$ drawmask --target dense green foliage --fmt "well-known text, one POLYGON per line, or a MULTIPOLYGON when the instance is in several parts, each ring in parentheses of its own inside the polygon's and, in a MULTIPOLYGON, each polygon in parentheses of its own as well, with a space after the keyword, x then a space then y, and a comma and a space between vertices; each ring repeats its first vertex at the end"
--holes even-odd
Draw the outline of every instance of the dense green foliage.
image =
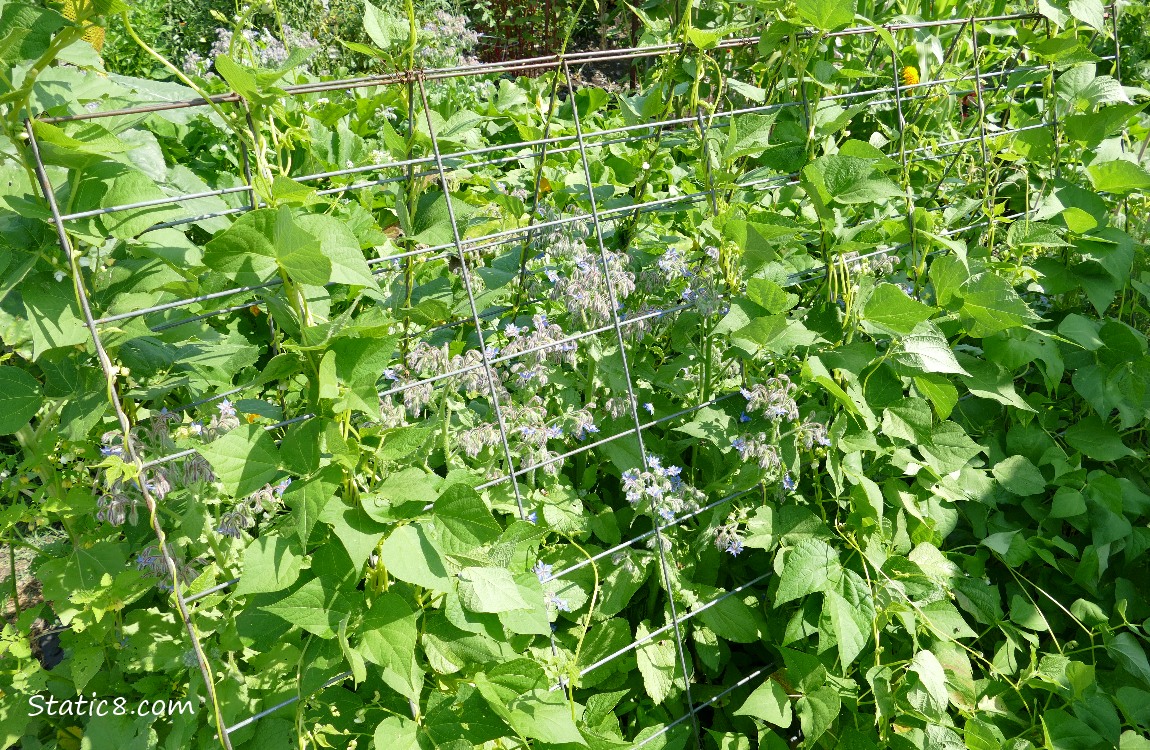
MULTIPOLYGON (((12 606, 0 640, 0 739, 5 747, 221 747, 218 730, 297 699, 228 735, 231 747, 488 748, 546 747, 755 748, 1145 748, 1150 746, 1150 479, 1146 455, 1150 400, 1150 282, 1143 227, 1127 219, 1147 209, 1146 91, 1114 78, 1112 24, 1097 1, 1041 2, 1042 18, 827 36, 847 26, 920 13, 836 2, 653 4, 635 9, 645 43, 681 42, 646 66, 638 89, 569 86, 559 70, 534 78, 451 78, 285 95, 282 87, 321 79, 316 46, 251 29, 258 7, 241 16, 219 56, 192 70, 112 37, 107 51, 171 81, 110 75, 83 36, 85 21, 138 31, 119 0, 91 0, 75 22, 32 1, 1 0, 0 339, 1 532, 8 550, 31 549, 43 599, 12 606), (33 715, 30 696, 192 699, 196 712, 163 717, 33 715), (242 101, 73 121, 47 119, 227 91, 242 101), (36 619, 59 623, 64 659, 48 671, 32 653, 36 619), (62 252, 41 180, 51 184, 71 253, 62 252), (752 33, 761 41, 723 50, 720 39, 752 33), (231 191, 168 204, 164 196, 231 191)), ((343 40, 376 69, 412 69, 421 55, 459 56, 412 16, 367 4, 361 38, 343 40)), ((940 16, 1013 11, 1014 7, 935 7, 940 16)))

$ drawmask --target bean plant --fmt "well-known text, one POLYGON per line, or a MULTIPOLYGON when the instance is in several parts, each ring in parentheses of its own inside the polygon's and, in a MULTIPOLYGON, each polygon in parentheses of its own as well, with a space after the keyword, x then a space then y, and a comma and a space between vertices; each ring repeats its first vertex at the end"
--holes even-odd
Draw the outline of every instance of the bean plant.
POLYGON ((1147 91, 1122 81, 1112 18, 1096 0, 1040 3, 1035 15, 1011 3, 884 7, 831 1, 648 4, 631 8, 643 45, 671 44, 636 64, 636 84, 594 85, 573 57, 505 75, 421 71, 421 52, 436 47, 409 2, 406 16, 366 3, 363 40, 346 47, 386 75, 330 87, 289 38, 273 60, 240 19, 216 57, 186 69, 145 43, 120 0, 85 0, 73 20, 29 0, 0 0, 2 212, 0 216, 0 442, 4 447, 0 534, 13 569, 0 647, 0 737, 5 747, 710 748, 1145 748, 1150 744, 1148 419, 1150 277, 1142 221, 1149 186, 1147 91), (166 716, 32 712, 30 696, 191 700, 194 712, 166 716), (168 81, 111 75, 82 35, 114 18, 168 81), (16 552, 32 557, 31 573, 16 576, 16 552))

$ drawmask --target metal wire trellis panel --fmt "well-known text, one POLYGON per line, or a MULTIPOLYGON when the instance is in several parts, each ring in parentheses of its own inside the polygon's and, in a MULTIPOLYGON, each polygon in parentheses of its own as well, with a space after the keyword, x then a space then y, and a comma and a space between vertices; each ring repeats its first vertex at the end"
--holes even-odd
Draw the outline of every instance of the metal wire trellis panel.
MULTIPOLYGON (((466 307, 457 317, 419 332, 403 331, 413 339, 447 329, 473 329, 480 361, 378 389, 384 399, 482 372, 506 468, 479 486, 481 490, 509 484, 519 519, 529 518, 520 482, 531 473, 619 441, 634 441, 644 470, 653 465, 643 436, 706 408, 720 405, 733 394, 714 394, 687 408, 644 421, 629 352, 631 331, 691 310, 691 303, 640 311, 626 311, 612 282, 608 233, 642 218, 704 204, 715 215, 719 195, 711 172, 710 131, 745 116, 769 115, 800 107, 808 123, 812 115, 804 90, 790 100, 723 108, 720 100, 707 115, 702 109, 619 126, 587 130, 571 75, 573 66, 673 57, 685 51, 677 44, 470 65, 459 69, 406 71, 343 81, 312 82, 283 88, 286 97, 404 85, 410 94, 407 126, 416 128, 418 101, 432 150, 427 154, 290 177, 299 184, 308 185, 367 175, 386 176, 316 189, 316 195, 344 199, 348 193, 430 178, 438 182, 450 224, 451 241, 367 258, 373 274, 382 277, 412 262, 451 261, 466 295, 466 307), (584 344, 613 338, 625 387, 627 427, 541 460, 515 461, 498 368, 563 346, 584 344), (525 294, 528 245, 541 234, 589 224, 606 285, 610 322, 574 331, 558 339, 505 354, 492 351, 484 330, 521 306, 483 308, 476 278, 488 252, 522 245, 517 295, 525 294), (542 137, 444 152, 427 90, 431 83, 461 77, 484 77, 537 72, 554 76, 542 137), (591 151, 635 143, 652 144, 655 152, 690 146, 705 166, 705 189, 605 207, 597 197, 591 151), (535 163, 531 212, 526 225, 473 234, 458 218, 451 177, 457 170, 535 163), (578 156, 577 203, 586 203, 587 213, 540 217, 544 167, 549 160, 567 154, 578 156), (568 103, 574 132, 553 134, 552 118, 568 103), (559 96, 560 81, 566 81, 566 97, 559 96)), ((932 202, 969 146, 978 143, 983 166, 989 163, 991 141, 1047 128, 1058 138, 1057 116, 1048 102, 1040 101, 1040 121, 1007 127, 991 126, 989 114, 1044 84, 1024 78, 1042 73, 1052 82, 1055 70, 1049 65, 1018 65, 1021 47, 991 71, 983 70, 980 24, 1042 22, 1041 15, 1025 13, 850 28, 827 34, 801 33, 801 39, 835 40, 871 34, 959 27, 940 69, 969 32, 973 71, 902 86, 896 77, 890 85, 826 95, 821 103, 860 103, 874 110, 894 104, 898 165, 909 176, 913 165, 951 159, 936 182, 906 196, 909 242, 869 252, 858 259, 909 251, 924 259, 940 250, 920 254, 913 210, 939 211, 932 202), (908 132, 939 96, 940 89, 956 100, 973 93, 978 108, 964 135, 924 145, 908 145, 908 132), (1006 86, 1009 76, 1023 77, 1019 86, 1006 86), (1005 92, 1006 101, 993 101, 994 91, 1005 92)), ((154 224, 146 231, 185 226, 252 211, 263 206, 255 186, 247 147, 240 141, 243 184, 196 192, 172 192, 168 197, 62 213, 41 157, 33 122, 26 129, 38 165, 37 178, 50 206, 61 247, 71 265, 84 317, 111 393, 115 396, 117 374, 104 347, 101 331, 142 317, 154 333, 247 310, 253 295, 272 293, 283 281, 273 279, 175 299, 136 309, 94 312, 80 267, 75 262, 69 223, 203 200, 247 195, 246 204, 154 224), (162 319, 177 311, 186 317, 162 319), (223 306, 205 310, 205 302, 223 306)), ((696 745, 700 742, 699 712, 775 668, 767 665, 751 671, 710 699, 698 701, 692 693, 692 657, 683 632, 694 616, 768 579, 767 572, 686 611, 677 600, 665 532, 757 491, 745 488, 668 519, 545 577, 544 582, 559 580, 641 543, 653 542, 669 611, 668 622, 581 669, 582 676, 634 651, 663 633, 674 633, 678 674, 688 711, 637 743, 639 747, 689 722, 696 745)), ((219 703, 214 674, 198 634, 192 604, 227 594, 239 576, 186 594, 145 482, 140 482, 163 558, 171 575, 176 606, 193 645, 224 746, 230 747, 229 735, 307 697, 296 693, 228 726, 219 703)), ((40 119, 53 125, 227 104, 241 106, 248 127, 258 141, 258 128, 238 93, 40 119)), ((729 190, 758 199, 796 187, 800 174, 741 174, 729 190)), ((146 458, 132 448, 130 419, 117 399, 113 405, 125 437, 128 459, 142 475, 195 454, 194 448, 146 458)), ((947 239, 1028 216, 1024 213, 995 216, 936 233, 947 239)), ((264 385, 252 383, 191 399, 183 408, 191 409, 264 385)), ((721 41, 713 54, 753 49, 761 41, 756 37, 721 41)), ((818 266, 792 272, 786 284, 799 287, 827 273, 818 266)), ((265 424, 270 433, 311 418, 308 413, 265 424)), ((334 675, 323 688, 348 680, 348 672, 334 675)), ((869 65, 880 42, 877 38, 865 58, 869 65)), ((1120 50, 1105 59, 1119 65, 1120 50)), ((893 69, 898 70, 898 54, 892 50, 893 69)), ((796 229, 796 243, 807 235, 796 229)))

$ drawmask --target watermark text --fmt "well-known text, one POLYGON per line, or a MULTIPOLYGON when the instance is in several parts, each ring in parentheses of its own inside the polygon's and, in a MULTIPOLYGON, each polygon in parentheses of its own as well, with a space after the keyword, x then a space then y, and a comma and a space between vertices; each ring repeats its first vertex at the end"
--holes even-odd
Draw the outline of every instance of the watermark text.
POLYGON ((128 715, 162 717, 195 713, 193 701, 189 699, 169 699, 141 700, 132 704, 126 697, 102 697, 93 692, 90 697, 81 694, 72 698, 60 699, 54 696, 37 694, 29 697, 29 716, 34 717, 42 715, 64 717, 124 716, 128 715))

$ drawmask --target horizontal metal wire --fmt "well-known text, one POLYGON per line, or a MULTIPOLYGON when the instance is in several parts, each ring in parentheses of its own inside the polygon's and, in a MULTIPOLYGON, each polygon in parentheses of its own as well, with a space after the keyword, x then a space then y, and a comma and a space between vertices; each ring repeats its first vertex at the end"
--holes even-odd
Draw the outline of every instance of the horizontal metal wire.
POLYGON ((207 597, 211 595, 225 590, 239 582, 240 578, 237 577, 221 583, 204 590, 183 598, 184 603, 188 604, 207 597))
MULTIPOLYGON (((272 706, 225 729, 225 733, 229 735, 279 710, 295 703, 301 699, 299 695, 296 695, 272 706)), ((352 677, 352 671, 346 671, 331 678, 314 691, 313 694, 352 677)))
MULTIPOLYGON (((580 332, 556 341, 530 348, 511 355, 503 355, 490 360, 494 364, 509 361, 523 355, 554 349, 564 343, 569 343, 610 331, 614 326, 603 326, 596 329, 580 332)), ((396 395, 407 390, 471 372, 482 368, 481 363, 456 369, 449 372, 421 379, 381 392, 380 396, 396 395)), ((694 305, 686 304, 649 312, 620 320, 620 326, 626 326, 688 309, 694 305)), ((996 218, 937 233, 939 236, 948 237, 995 222, 1010 221, 1026 216, 1027 211, 996 218)), ((821 266, 791 274, 785 286, 793 286, 815 278, 825 273, 825 267, 821 266)), ((196 454, 195 449, 188 449, 153 459, 143 463, 142 468, 150 468, 196 454)), ((267 432, 309 419, 314 415, 306 414, 264 426, 267 432)), ((908 242, 901 245, 882 249, 856 257, 852 261, 888 254, 910 246, 908 242)), ((579 453, 575 451, 516 472, 516 476, 530 470, 537 469, 579 453)), ((633 434, 634 428, 583 447, 584 450, 633 434)), ((501 483, 510 477, 502 477, 479 486, 485 488, 501 483)), ((223 396, 215 396, 197 403, 205 403, 223 396)), ((644 426, 651 426, 661 421, 657 420, 644 426)))
MULTIPOLYGON (((544 583, 562 578, 569 574, 594 563, 606 557, 611 556, 651 537, 657 533, 653 527, 648 531, 588 557, 541 580, 544 583)), ((708 511, 755 491, 757 487, 736 492, 683 515, 675 517, 661 524, 662 528, 668 528, 683 523, 708 511)))
MULTIPOLYGON (((565 63, 573 67, 660 56, 677 52, 686 52, 692 48, 679 44, 663 44, 644 47, 580 52, 563 55, 551 55, 506 62, 486 63, 443 69, 407 71, 337 81, 315 82, 286 86, 281 89, 289 96, 344 91, 367 87, 456 78, 506 74, 558 67, 565 63)), ((823 39, 843 38, 874 33, 880 29, 892 33, 900 31, 963 25, 971 21, 981 24, 1040 19, 1044 17, 1036 13, 1018 13, 987 16, 855 27, 827 33, 803 31, 788 35, 808 39, 816 35, 823 39)), ((243 101, 238 94, 232 92, 207 97, 47 118, 43 122, 57 123, 136 115, 243 101)), ((760 36, 721 40, 716 49, 729 50, 752 47, 759 43, 760 36)))
MULTIPOLYGON (((502 231, 460 241, 471 252, 478 252, 507 244, 514 240, 525 239, 537 231, 586 222, 589 218, 584 215, 574 215, 536 223, 531 226, 502 231)), ((95 320, 101 325, 183 306, 282 285, 282 279, 273 279, 261 284, 227 290, 152 306, 135 311, 108 316, 95 320)), ((600 219, 609 221, 636 211, 647 213, 651 210, 685 202, 700 202, 710 197, 710 189, 601 211, 600 219)), ((452 245, 443 244, 369 260, 369 266, 398 261, 404 258, 434 253, 427 261, 453 256, 452 245)), ((735 184, 735 189, 758 188, 762 186, 787 187, 799 185, 796 174, 767 177, 735 184)), ((241 309, 244 304, 168 324, 160 324, 165 328, 241 309)), ((978 137, 939 142, 928 148, 940 148, 978 141, 978 137)), ((988 135, 988 137, 999 137, 1029 130, 1043 128, 1047 125, 1033 125, 1025 128, 1008 130, 988 135)))
MULTIPOLYGON (((643 644, 673 629, 677 625, 688 621, 698 614, 746 590, 771 576, 774 572, 767 572, 737 587, 686 613, 681 617, 668 623, 640 638, 633 641, 626 646, 584 668, 580 672, 580 676, 585 676, 594 670, 634 650, 643 644)), ((551 691, 561 690, 561 684, 551 685, 551 691)))
POLYGON ((635 750, 660 737, 685 722, 690 720, 692 716, 696 715, 702 710, 710 706, 729 695, 761 675, 776 668, 773 664, 758 669, 739 680, 716 695, 702 702, 693 708, 689 713, 685 714, 651 735, 638 742, 633 746, 635 750))
MULTIPOLYGON (((194 200, 251 191, 247 185, 147 200, 62 215, 61 220, 67 221, 194 200)), ((433 155, 402 160, 376 163, 291 177, 296 183, 301 183, 379 171, 429 165, 435 162, 433 155)), ((515 149, 536 148, 576 141, 574 133, 508 144, 498 144, 442 154, 445 161, 515 149)), ((822 98, 823 102, 834 102, 905 91, 973 80, 973 76, 960 76, 898 87, 892 86, 832 95, 822 98)), ((697 117, 682 117, 586 132, 588 139, 639 131, 655 131, 681 125, 695 125, 697 117)), ((767 113, 805 105, 800 101, 774 103, 719 112, 707 116, 711 121, 745 115, 767 113)), ((365 183, 337 187, 318 191, 318 195, 328 195, 350 190, 379 186, 410 179, 406 174, 365 183)), ((543 151, 533 151, 527 154, 518 154, 469 165, 471 167, 487 166, 541 156, 543 151)), ((979 78, 990 79, 1018 72, 1045 71, 1043 66, 1021 66, 1012 69, 982 73, 979 78)), ((638 136, 602 142, 588 142, 589 148, 643 140, 652 136, 651 132, 638 136)), ((249 211, 253 207, 238 207, 210 215, 214 218, 224 215, 249 211)), ((578 145, 550 150, 546 153, 555 154, 578 151, 578 145)), ((932 98, 933 94, 901 97, 903 102, 932 98)), ((429 169, 412 176, 434 176, 438 171, 429 169)), ((179 224, 164 222, 161 226, 168 228, 179 224)), ((893 99, 871 104, 894 103, 893 99)))

